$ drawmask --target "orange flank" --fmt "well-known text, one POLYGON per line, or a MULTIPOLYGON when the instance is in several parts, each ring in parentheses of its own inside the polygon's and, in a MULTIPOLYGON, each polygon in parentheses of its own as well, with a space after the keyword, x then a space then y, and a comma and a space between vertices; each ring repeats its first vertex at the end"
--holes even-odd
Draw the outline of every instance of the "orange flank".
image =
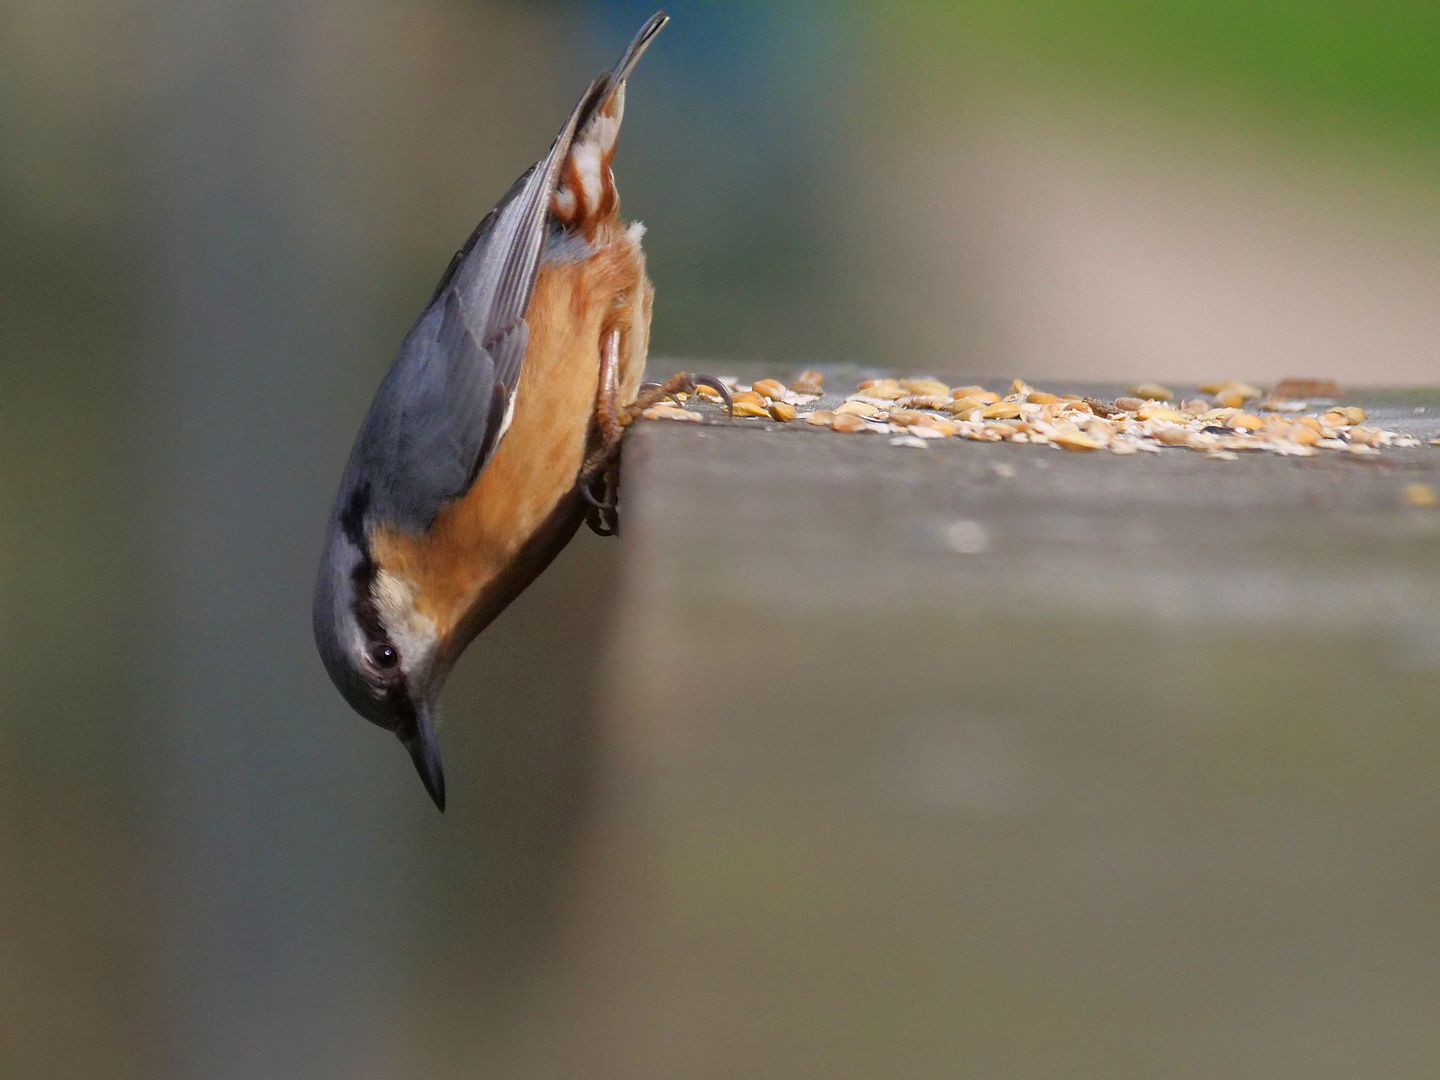
POLYGON ((380 569, 413 586, 417 615, 433 620, 441 640, 448 640, 453 630, 577 482, 578 473, 593 443, 602 342, 614 329, 621 331, 620 399, 623 404, 636 398, 645 363, 653 289, 646 275, 639 227, 627 229, 612 221, 600 224, 593 253, 583 260, 543 263, 526 316, 531 331, 511 426, 472 488, 441 510, 428 534, 415 534, 384 526, 371 536, 371 554, 380 569))

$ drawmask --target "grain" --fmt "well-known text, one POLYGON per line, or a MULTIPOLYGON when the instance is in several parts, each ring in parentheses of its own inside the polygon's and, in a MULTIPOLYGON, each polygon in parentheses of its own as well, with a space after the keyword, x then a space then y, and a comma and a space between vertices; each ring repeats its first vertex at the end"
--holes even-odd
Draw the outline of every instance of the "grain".
POLYGON ((642 413, 642 417, 649 420, 665 420, 687 422, 702 422, 704 418, 700 413, 686 410, 672 404, 662 404, 645 409, 642 413))
POLYGON ((1287 378, 1278 383, 1272 393, 1277 398, 1305 399, 1316 398, 1334 399, 1340 395, 1339 387, 1333 380, 1321 379, 1287 378))
POLYGON ((755 382, 752 387, 753 392, 773 400, 782 400, 787 389, 778 380, 766 379, 755 382))
POLYGON ((1203 385, 1198 388, 1201 393, 1216 397, 1222 394, 1239 394, 1242 401, 1262 397, 1262 392, 1250 384, 1238 381, 1228 380, 1203 385))
POLYGON ((794 393, 807 396, 815 396, 823 393, 824 375, 818 371, 808 370, 803 372, 788 388, 794 393))
POLYGON ((771 417, 776 420, 787 423, 795 420, 797 415, 795 407, 784 402, 777 401, 771 404, 768 411, 771 417))
POLYGON ((981 413, 982 418, 987 420, 1006 419, 1018 419, 1021 415, 1021 410, 1018 403, 1010 402, 996 402, 986 406, 981 413))
POLYGON ((1407 506, 1418 509, 1429 509, 1440 506, 1440 493, 1431 485, 1417 482, 1407 485, 1402 492, 1402 497, 1407 506))
POLYGON ((1138 411, 1137 416, 1142 420, 1148 420, 1174 424, 1184 424, 1189 417, 1175 409, 1160 405, 1147 404, 1138 411))
POLYGON ((907 392, 896 379, 880 379, 863 382, 859 385, 859 390, 864 396, 882 400, 895 400, 906 395, 907 392))
POLYGON ((1129 394, 1136 398, 1153 401, 1169 401, 1175 397, 1174 392, 1168 388, 1157 383, 1150 382, 1137 385, 1129 388, 1129 394))
POLYGON ((955 399, 948 404, 941 407, 946 411, 956 415, 965 415, 977 410, 983 409, 986 403, 973 396, 968 396, 955 399))
POLYGON ((1068 451, 1091 451, 1103 448, 1103 444, 1090 436, 1081 432, 1063 430, 1051 437, 1051 441, 1068 451))
POLYGON ((900 380, 900 386, 911 395, 924 396, 935 396, 950 397, 950 391, 946 384, 933 378, 911 378, 900 380))

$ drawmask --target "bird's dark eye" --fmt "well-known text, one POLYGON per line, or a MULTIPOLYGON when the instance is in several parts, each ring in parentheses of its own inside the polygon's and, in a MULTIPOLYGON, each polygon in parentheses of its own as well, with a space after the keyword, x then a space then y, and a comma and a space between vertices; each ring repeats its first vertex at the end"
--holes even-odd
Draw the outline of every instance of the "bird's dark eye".
POLYGON ((383 670, 393 669, 399 662, 399 654, 395 648, 387 644, 372 644, 368 650, 368 656, 372 664, 377 668, 383 670))

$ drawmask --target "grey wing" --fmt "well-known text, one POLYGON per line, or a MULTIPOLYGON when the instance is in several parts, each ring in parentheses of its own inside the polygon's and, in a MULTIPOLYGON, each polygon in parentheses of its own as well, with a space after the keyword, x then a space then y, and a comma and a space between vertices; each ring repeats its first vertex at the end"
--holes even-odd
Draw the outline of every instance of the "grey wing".
POLYGON ((581 115, 592 107, 598 82, 582 98, 547 156, 525 174, 480 225, 446 271, 429 306, 406 339, 361 428, 337 501, 337 508, 364 501, 370 519, 389 521, 413 531, 427 531, 442 507, 465 492, 495 452, 511 414, 530 331, 524 317, 532 295, 545 235, 550 201, 581 115))
POLYGON ((395 364, 381 385, 356 442, 341 494, 342 503, 363 486, 367 516, 417 531, 427 530, 444 503, 465 492, 473 478, 486 433, 497 428, 492 416, 495 393, 495 365, 470 333, 453 292, 449 292, 429 309, 409 335, 395 364))

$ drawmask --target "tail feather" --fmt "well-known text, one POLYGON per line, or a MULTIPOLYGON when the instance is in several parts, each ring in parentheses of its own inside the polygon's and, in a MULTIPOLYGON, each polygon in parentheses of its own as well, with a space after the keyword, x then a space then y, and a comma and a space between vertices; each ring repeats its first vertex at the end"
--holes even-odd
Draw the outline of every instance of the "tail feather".
POLYGON ((568 230, 579 231, 591 239, 601 223, 618 214, 619 200, 610 168, 623 115, 626 81, 653 40, 670 19, 666 12, 660 11, 647 20, 613 68, 596 79, 577 110, 576 134, 561 172, 551 207, 554 218, 568 230))

